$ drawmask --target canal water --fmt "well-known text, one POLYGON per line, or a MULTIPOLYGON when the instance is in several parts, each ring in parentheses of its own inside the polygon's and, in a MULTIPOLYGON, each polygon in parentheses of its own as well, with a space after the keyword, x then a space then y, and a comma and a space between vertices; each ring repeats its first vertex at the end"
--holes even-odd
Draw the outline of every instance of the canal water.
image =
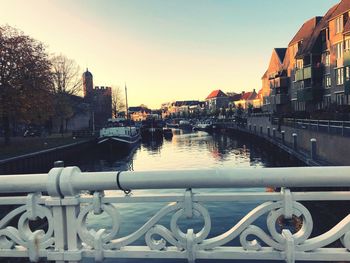
MULTIPOLYGON (((256 169, 257 174, 263 167, 280 167, 303 166, 300 162, 274 148, 252 142, 246 139, 233 137, 227 134, 218 134, 210 135, 204 132, 183 133, 179 130, 173 130, 174 135, 171 140, 149 141, 144 141, 129 156, 121 157, 115 154, 93 151, 81 158, 79 162, 71 163, 80 167, 82 171, 108 171, 131 170, 137 171, 144 170, 170 170, 202 168, 235 167, 256 169)), ((257 206, 258 202, 230 203, 213 202, 204 204, 211 215, 212 225, 210 236, 216 236, 225 232, 231 228, 250 211, 257 206)), ((165 204, 153 203, 141 204, 116 204, 122 219, 119 237, 125 236, 134 232, 160 210, 165 204)), ((98 229, 102 228, 109 229, 111 225, 111 220, 107 215, 103 214, 98 216, 89 215, 88 220, 89 228, 98 229)), ((202 219, 181 220, 180 225, 183 231, 188 228, 192 228, 197 232, 202 228, 202 219)), ((171 263, 180 262, 187 262, 186 260, 122 259, 112 259, 104 262, 167 262, 171 263)), ((133 191, 134 194, 143 193, 141 194, 183 193, 183 190, 170 190, 143 190, 133 191)), ((200 193, 227 192, 233 192, 244 191, 239 189, 201 189, 200 193)), ((262 227, 266 226, 266 217, 258 220, 254 223, 262 227)), ((169 228, 170 215, 159 223, 169 228)), ((252 188, 243 190, 252 192, 263 191, 267 189, 259 189, 252 188)), ((134 245, 145 245, 144 238, 140 238, 134 245)), ((239 245, 239 241, 235 240, 229 245, 239 245)), ((105 193, 121 195, 121 191, 105 193)), ((213 262, 215 261, 198 260, 198 262, 213 262)), ((93 260, 86 260, 83 262, 93 262, 93 260)), ((243 261, 248 263, 258 261, 243 261)), ((196 188, 193 192, 199 192, 196 188)))

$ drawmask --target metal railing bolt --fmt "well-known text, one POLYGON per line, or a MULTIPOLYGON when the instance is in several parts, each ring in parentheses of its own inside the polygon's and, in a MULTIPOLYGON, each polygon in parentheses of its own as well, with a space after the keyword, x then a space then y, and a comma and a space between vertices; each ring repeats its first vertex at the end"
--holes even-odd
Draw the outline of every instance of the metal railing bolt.
POLYGON ((58 160, 60 161, 55 161, 54 163, 54 167, 64 167, 64 161, 62 161, 58 160))
POLYGON ((292 134, 293 140, 293 149, 296 150, 297 150, 297 134, 295 133, 292 134))
POLYGON ((316 159, 316 150, 317 140, 315 138, 311 138, 313 139, 310 139, 311 145, 311 150, 310 155, 311 153, 311 159, 314 160, 316 159))

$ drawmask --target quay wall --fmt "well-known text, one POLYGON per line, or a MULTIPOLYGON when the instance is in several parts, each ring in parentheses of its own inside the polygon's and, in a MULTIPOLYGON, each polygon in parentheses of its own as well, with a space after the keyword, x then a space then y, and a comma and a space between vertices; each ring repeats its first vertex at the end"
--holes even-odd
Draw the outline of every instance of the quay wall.
POLYGON ((29 173, 46 172, 53 167, 54 162, 58 160, 64 161, 68 160, 74 156, 75 160, 79 158, 78 152, 79 153, 92 147, 90 146, 95 143, 95 139, 87 139, 87 140, 57 147, 45 150, 19 156, 11 158, 0 160, 0 174, 14 174, 29 173))
MULTIPOLYGON (((310 140, 313 138, 317 139, 316 145, 316 154, 317 158, 322 159, 332 165, 350 165, 350 137, 346 137, 339 135, 305 129, 291 127, 289 126, 281 125, 280 128, 281 131, 285 131, 285 143, 293 146, 293 138, 292 134, 295 133, 297 134, 297 147, 302 151, 307 152, 311 152, 311 144, 310 140)), ((247 130, 250 124, 253 131, 256 124, 256 131, 257 135, 260 135, 260 127, 262 127, 262 136, 267 136, 267 127, 270 127, 270 135, 272 138, 272 129, 275 128, 276 130, 276 136, 279 140, 282 137, 281 132, 278 131, 278 124, 272 124, 268 117, 251 117, 247 119, 247 130)))

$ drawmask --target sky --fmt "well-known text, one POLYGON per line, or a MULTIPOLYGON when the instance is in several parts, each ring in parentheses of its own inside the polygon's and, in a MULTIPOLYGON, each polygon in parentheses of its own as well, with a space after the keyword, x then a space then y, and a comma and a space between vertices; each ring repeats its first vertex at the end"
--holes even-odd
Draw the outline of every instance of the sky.
POLYGON ((286 47, 297 31, 308 18, 324 15, 329 8, 341 0, 162 0, 0 0, 0 25, 8 24, 21 30, 25 33, 47 45, 47 50, 51 53, 63 54, 77 62, 83 74, 87 67, 94 76, 94 86, 110 86, 124 88, 125 82, 128 89, 128 105, 133 106, 144 104, 152 108, 159 108, 162 103, 177 100, 204 100, 212 90, 220 89, 225 92, 258 91, 261 87, 261 77, 267 68, 273 48, 286 47))

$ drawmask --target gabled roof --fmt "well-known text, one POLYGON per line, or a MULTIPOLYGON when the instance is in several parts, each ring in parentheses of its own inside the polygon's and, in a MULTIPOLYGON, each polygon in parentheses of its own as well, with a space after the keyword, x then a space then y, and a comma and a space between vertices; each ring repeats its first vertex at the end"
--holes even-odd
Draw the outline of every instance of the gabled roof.
POLYGON ((232 96, 232 101, 237 101, 241 100, 242 94, 236 94, 232 96))
POLYGON ((246 92, 242 94, 241 99, 242 100, 253 100, 257 98, 257 94, 254 89, 252 92, 246 92))
POLYGON ((306 42, 310 37, 316 26, 320 21, 323 18, 321 17, 314 17, 305 22, 293 38, 290 42, 289 45, 290 46, 302 40, 303 40, 304 43, 303 44, 307 43, 306 42))
POLYGON ((331 8, 334 8, 334 13, 333 11, 330 17, 329 17, 327 21, 329 21, 346 12, 349 11, 350 7, 350 0, 343 0, 338 4, 337 4, 331 8))
POLYGON ((303 43, 302 47, 298 52, 296 55, 297 56, 302 56, 308 53, 311 53, 316 42, 322 30, 323 29, 328 26, 328 21, 330 17, 331 17, 338 5, 336 5, 329 9, 325 15, 317 25, 313 31, 310 37, 303 43))
POLYGON ((129 107, 129 109, 128 107, 129 113, 138 112, 142 112, 151 113, 151 110, 147 108, 139 106, 135 106, 137 107, 129 107))
POLYGON ((208 95, 206 99, 209 99, 219 97, 228 97, 225 93, 220 90, 215 90, 213 91, 208 95))
POLYGON ((278 56, 278 57, 280 60, 280 61, 282 65, 286 52, 287 48, 274 48, 275 51, 278 56))

